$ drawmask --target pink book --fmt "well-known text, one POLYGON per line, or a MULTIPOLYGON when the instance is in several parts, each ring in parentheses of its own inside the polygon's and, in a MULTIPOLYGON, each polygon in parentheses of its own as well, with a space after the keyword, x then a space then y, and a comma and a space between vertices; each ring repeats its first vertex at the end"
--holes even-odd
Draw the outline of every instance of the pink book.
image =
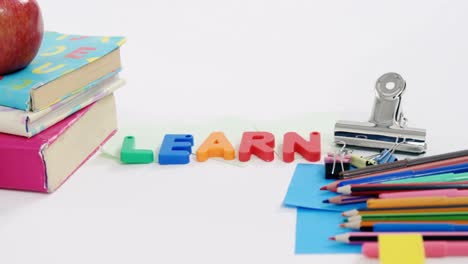
POLYGON ((115 133, 117 127, 114 96, 110 95, 97 102, 77 112, 32 138, 28 138, 6 134, 0 134, 0 188, 32 191, 49 193, 54 191, 88 159, 115 133))

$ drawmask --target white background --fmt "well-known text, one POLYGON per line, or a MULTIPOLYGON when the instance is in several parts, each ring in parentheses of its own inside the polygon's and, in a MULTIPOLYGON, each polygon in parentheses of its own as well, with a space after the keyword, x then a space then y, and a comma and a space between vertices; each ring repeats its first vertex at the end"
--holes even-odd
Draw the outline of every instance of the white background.
MULTIPOLYGON (((468 142, 467 121, 468 15, 468 1, 303 1, 296 0, 168 1, 88 0, 72 1, 40 0, 47 30, 93 35, 126 35, 129 41, 122 49, 124 71, 122 75, 129 83, 117 93, 120 125, 125 126, 135 122, 200 121, 226 116, 248 117, 253 120, 273 119, 315 112, 336 112, 341 118, 360 121, 369 118, 375 81, 381 74, 391 71, 399 72, 407 81, 407 91, 404 95, 404 110, 413 127, 427 128, 430 154, 466 148, 468 142)), ((48 195, 0 190, 0 257, 2 263, 321 263, 376 263, 358 255, 294 256, 295 212, 280 207, 295 164, 253 162, 246 167, 227 166, 215 161, 172 167, 155 165, 124 166, 99 156, 91 160, 54 194, 48 195)), ((466 263, 468 259, 431 260, 426 263, 466 263)), ((313 124, 303 124, 313 130, 313 124)))

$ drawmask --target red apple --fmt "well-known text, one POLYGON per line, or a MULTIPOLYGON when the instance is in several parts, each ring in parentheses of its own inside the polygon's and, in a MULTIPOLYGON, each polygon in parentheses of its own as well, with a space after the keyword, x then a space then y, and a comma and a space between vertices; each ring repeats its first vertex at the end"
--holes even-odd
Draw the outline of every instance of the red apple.
POLYGON ((21 69, 25 67, 33 60, 37 53, 41 44, 43 35, 43 22, 41 12, 36 0, 0 0, 0 75, 8 74, 21 69))

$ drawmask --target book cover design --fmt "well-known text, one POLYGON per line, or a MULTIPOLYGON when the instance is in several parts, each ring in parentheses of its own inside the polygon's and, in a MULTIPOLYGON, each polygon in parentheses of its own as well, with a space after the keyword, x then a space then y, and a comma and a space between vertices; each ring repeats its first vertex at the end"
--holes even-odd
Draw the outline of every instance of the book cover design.
POLYGON ((30 102, 30 92, 46 84, 86 65, 108 54, 125 43, 125 37, 90 36, 70 35, 54 32, 45 32, 41 47, 35 59, 24 69, 14 73, 0 77, 0 105, 18 109, 25 111, 29 111, 31 107, 30 102))

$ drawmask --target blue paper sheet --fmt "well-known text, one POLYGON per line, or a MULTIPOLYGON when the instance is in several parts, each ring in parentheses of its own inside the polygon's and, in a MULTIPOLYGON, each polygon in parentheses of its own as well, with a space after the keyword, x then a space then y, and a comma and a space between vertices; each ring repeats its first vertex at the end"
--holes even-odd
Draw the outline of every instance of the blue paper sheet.
POLYGON ((328 238, 335 235, 347 232, 347 230, 339 227, 339 225, 343 219, 339 212, 324 211, 320 210, 301 208, 297 208, 296 238, 295 253, 298 254, 342 254, 361 253, 361 245, 351 245, 329 240, 328 238))
POLYGON ((324 179, 325 169, 324 165, 318 164, 298 164, 289 186, 284 202, 286 206, 310 208, 313 209, 318 209, 330 211, 341 212, 364 207, 366 203, 360 203, 348 205, 336 205, 323 203, 323 201, 337 195, 337 194, 327 191, 318 190, 323 186, 334 181, 324 179))

